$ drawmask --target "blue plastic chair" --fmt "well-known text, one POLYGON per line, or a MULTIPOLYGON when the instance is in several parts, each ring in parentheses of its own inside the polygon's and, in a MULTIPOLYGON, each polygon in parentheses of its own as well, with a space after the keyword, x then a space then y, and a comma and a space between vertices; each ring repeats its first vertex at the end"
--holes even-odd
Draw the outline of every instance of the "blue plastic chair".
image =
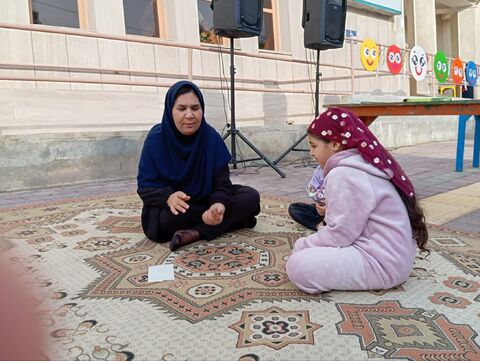
POLYGON ((479 168, 480 148, 480 115, 459 115, 458 136, 457 143, 456 166, 456 172, 463 172, 464 147, 465 143, 466 123, 472 117, 474 117, 475 121, 474 139, 473 158, 473 167, 479 168))

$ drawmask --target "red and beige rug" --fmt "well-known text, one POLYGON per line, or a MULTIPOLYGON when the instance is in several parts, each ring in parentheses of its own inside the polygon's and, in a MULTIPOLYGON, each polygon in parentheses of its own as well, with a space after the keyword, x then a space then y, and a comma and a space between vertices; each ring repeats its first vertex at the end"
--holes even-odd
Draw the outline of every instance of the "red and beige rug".
POLYGON ((0 211, 0 252, 25 273, 39 290, 40 314, 52 344, 47 353, 50 360, 263 360, 359 360, 382 359, 431 360, 480 360, 480 234, 468 234, 430 226, 431 255, 426 258, 419 256, 410 280, 398 288, 380 292, 331 292, 319 295, 308 295, 294 288, 286 276, 285 264, 295 240, 308 231, 289 219, 286 210, 290 201, 263 195, 261 212, 256 228, 238 230, 209 243, 199 242, 172 254, 166 245, 153 243, 144 237, 140 224, 140 201, 134 193, 115 196, 73 200, 0 211), (148 266, 173 263, 175 272, 175 281, 148 283, 148 266))

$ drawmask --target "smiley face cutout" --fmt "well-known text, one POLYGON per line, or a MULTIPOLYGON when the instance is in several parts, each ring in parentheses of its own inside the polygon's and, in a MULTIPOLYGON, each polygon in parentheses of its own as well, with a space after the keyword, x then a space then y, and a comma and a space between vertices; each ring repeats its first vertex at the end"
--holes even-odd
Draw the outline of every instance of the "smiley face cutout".
POLYGON ((448 61, 445 54, 441 51, 438 51, 435 56, 433 65, 435 76, 439 83, 445 83, 448 79, 449 72, 449 68, 448 61))
POLYGON ((410 71, 415 80, 420 81, 424 79, 426 75, 427 71, 427 58, 424 49, 419 46, 415 45, 411 50, 409 59, 410 67, 410 71))
POLYGON ((465 69, 465 76, 467 83, 471 86, 475 86, 477 81, 478 75, 478 71, 476 63, 472 61, 469 61, 465 69))
POLYGON ((399 74, 402 69, 403 61, 401 51, 396 45, 392 45, 388 47, 387 52, 386 58, 387 64, 389 71, 393 74, 399 74))
POLYGON ((455 58, 452 63, 452 69, 451 73, 452 75, 452 79, 455 84, 460 84, 463 82, 464 74, 463 68, 463 64, 460 58, 455 58))
POLYGON ((374 71, 378 66, 380 55, 379 47, 374 40, 370 39, 365 39, 362 43, 360 47, 360 58, 363 65, 366 70, 370 71, 374 71))

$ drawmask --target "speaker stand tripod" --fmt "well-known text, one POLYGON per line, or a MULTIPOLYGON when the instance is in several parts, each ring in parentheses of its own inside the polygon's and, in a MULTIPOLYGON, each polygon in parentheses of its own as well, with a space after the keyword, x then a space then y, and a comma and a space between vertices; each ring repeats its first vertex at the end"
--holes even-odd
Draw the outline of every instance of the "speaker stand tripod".
MULTIPOLYGON (((315 80, 316 78, 315 97, 315 116, 316 118, 319 114, 319 83, 321 74, 319 70, 319 68, 320 50, 317 50, 316 69, 316 75, 315 80)), ((289 148, 272 163, 276 164, 282 160, 290 151, 308 151, 308 149, 296 149, 297 145, 298 145, 307 137, 307 133, 306 133, 300 138, 289 148)))
POLYGON ((267 157, 259 150, 236 128, 235 115, 235 86, 234 79, 235 75, 234 58, 234 38, 230 36, 230 74, 231 86, 230 90, 231 94, 231 117, 230 126, 227 130, 226 134, 222 137, 224 141, 229 135, 231 138, 231 147, 233 169, 237 169, 237 163, 253 161, 262 159, 279 174, 281 178, 285 178, 285 174, 267 157), (244 142, 257 154, 258 154, 259 158, 237 160, 236 151, 236 139, 237 135, 244 142))

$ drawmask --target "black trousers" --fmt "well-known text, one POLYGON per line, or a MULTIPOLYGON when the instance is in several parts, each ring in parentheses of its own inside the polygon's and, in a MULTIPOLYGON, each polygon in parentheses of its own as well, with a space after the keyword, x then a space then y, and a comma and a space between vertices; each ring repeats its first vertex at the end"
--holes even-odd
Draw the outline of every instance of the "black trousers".
POLYGON ((315 204, 308 204, 299 202, 290 204, 288 212, 292 219, 304 226, 312 230, 316 231, 318 224, 324 220, 324 216, 319 215, 316 209, 315 204))
POLYGON ((211 240, 229 231, 254 225, 255 221, 254 217, 260 213, 260 195, 256 190, 248 186, 235 185, 232 194, 231 204, 226 211, 222 223, 214 226, 206 225, 201 218, 203 213, 210 207, 207 202, 199 203, 189 202, 190 207, 185 213, 173 214, 168 207, 156 208, 144 208, 142 212, 142 226, 147 237, 151 240, 158 242, 168 242, 176 231, 184 229, 191 229, 199 232, 202 239, 211 240))

